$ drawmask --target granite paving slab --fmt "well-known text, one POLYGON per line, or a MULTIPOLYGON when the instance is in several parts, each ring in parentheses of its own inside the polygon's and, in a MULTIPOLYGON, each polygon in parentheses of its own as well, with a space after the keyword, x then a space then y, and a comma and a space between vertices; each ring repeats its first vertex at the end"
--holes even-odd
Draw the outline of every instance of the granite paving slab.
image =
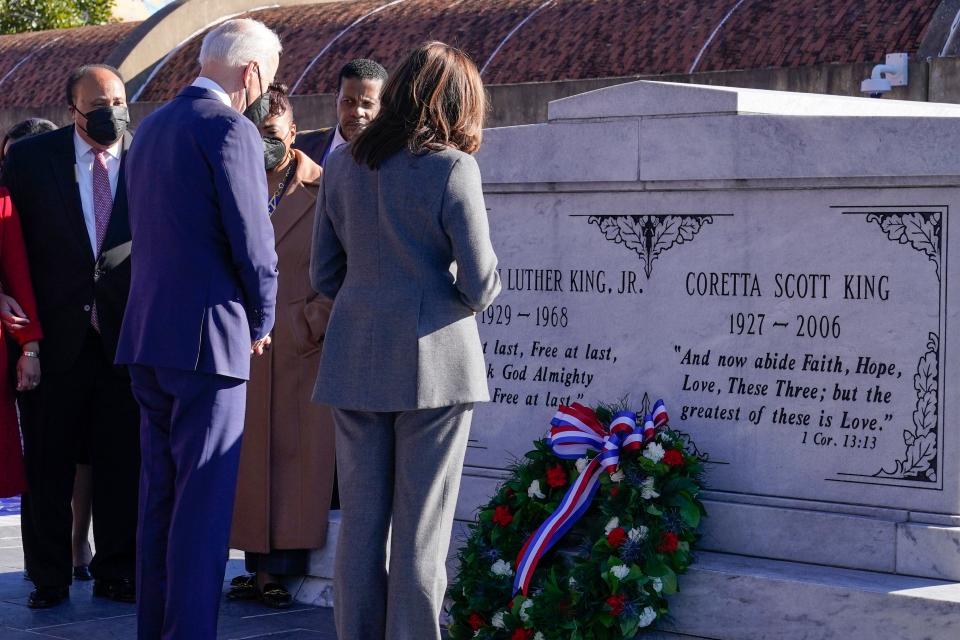
MULTIPOLYGON (((19 515, 1 515, 0 520, 0 639, 5 640, 133 640, 136 636, 136 622, 134 606, 92 597, 92 583, 76 583, 72 586, 69 602, 49 610, 33 611, 26 606, 27 598, 33 586, 23 579, 23 558, 19 532, 19 515)), ((218 638, 222 640, 250 640, 262 638, 273 640, 299 639, 310 640, 336 640, 332 609, 298 605, 288 611, 274 611, 254 602, 224 602, 221 606, 218 638)), ((243 572, 243 563, 238 554, 234 552, 226 570, 226 580, 243 572)))

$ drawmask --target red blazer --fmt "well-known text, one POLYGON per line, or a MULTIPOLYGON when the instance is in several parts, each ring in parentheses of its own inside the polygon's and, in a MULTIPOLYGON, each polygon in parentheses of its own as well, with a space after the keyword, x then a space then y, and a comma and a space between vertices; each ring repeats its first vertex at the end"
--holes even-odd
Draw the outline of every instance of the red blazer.
MULTIPOLYGON (((3 292, 15 299, 31 321, 25 328, 10 335, 20 345, 42 339, 42 331, 37 312, 37 307, 30 277, 20 221, 7 190, 0 186, 0 282, 3 292)), ((16 380, 12 378, 7 356, 8 341, 4 338, 5 328, 0 328, 0 498, 21 494, 26 489, 19 429, 15 406, 15 392, 16 380)))

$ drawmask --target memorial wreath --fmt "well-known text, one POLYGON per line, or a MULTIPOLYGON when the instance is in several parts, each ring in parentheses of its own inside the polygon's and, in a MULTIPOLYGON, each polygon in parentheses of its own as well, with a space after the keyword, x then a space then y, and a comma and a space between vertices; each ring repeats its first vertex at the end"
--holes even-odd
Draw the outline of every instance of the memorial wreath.
POLYGON ((535 448, 517 462, 490 502, 481 509, 460 552, 458 573, 450 589, 450 639, 496 640, 608 640, 633 638, 668 612, 666 596, 677 591, 677 575, 685 572, 693 559, 692 548, 698 537, 697 528, 706 511, 697 497, 702 488, 703 460, 686 434, 670 429, 664 403, 659 400, 642 420, 624 406, 561 406, 552 421, 549 436, 534 443, 535 448))

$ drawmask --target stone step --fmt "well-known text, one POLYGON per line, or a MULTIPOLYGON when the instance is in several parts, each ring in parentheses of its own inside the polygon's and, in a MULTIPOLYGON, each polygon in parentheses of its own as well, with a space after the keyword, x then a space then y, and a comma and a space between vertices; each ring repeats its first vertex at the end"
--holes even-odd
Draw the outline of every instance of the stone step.
POLYGON ((960 584, 928 579, 706 552, 701 552, 688 574, 680 578, 681 592, 671 599, 672 622, 663 625, 663 631, 716 640, 955 640, 960 639, 960 584))
MULTIPOLYGON (((681 592, 671 599, 672 619, 657 633, 643 636, 652 640, 958 640, 960 636, 960 584, 891 574, 701 551, 687 575, 681 577, 681 592)), ((333 564, 340 523, 338 511, 331 514, 327 547, 312 554, 309 575, 289 581, 287 587, 300 603, 326 607, 333 607, 333 564)), ((453 548, 466 532, 459 522, 453 548)))
POLYGON ((327 540, 325 547, 311 552, 309 568, 306 576, 289 579, 285 581, 285 586, 294 596, 295 601, 304 604, 326 607, 333 607, 333 583, 335 552, 339 535, 340 521, 340 510, 333 510, 329 514, 327 540))

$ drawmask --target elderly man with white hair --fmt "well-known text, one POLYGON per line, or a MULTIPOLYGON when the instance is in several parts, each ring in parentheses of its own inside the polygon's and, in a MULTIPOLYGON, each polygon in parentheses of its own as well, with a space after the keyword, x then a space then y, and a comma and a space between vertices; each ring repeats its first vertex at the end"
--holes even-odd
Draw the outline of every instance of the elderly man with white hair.
POLYGON ((273 325, 277 278, 273 230, 267 214, 268 195, 264 167, 264 143, 257 126, 268 113, 267 89, 278 68, 281 45, 277 35, 258 21, 239 19, 225 22, 205 36, 200 54, 201 74, 192 85, 143 121, 127 158, 127 186, 132 243, 132 279, 116 362, 129 365, 133 391, 141 409, 141 471, 137 571, 138 635, 139 640, 215 639, 237 474, 251 354, 263 354, 273 325))

